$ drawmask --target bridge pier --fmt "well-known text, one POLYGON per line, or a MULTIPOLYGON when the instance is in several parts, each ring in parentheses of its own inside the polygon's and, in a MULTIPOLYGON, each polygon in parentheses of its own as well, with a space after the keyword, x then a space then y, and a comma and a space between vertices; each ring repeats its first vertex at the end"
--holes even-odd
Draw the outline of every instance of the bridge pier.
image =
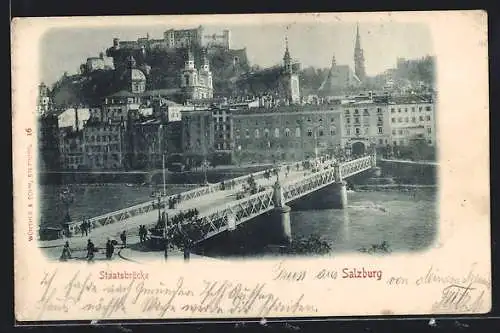
POLYGON ((336 183, 339 199, 338 205, 338 209, 343 209, 347 208, 348 204, 347 193, 347 184, 345 181, 341 181, 337 183, 336 183))
POLYGON ((281 241, 285 243, 291 243, 292 239, 291 222, 290 217, 290 213, 291 209, 288 205, 284 205, 281 207, 274 207, 274 213, 279 222, 280 226, 279 230, 281 241))

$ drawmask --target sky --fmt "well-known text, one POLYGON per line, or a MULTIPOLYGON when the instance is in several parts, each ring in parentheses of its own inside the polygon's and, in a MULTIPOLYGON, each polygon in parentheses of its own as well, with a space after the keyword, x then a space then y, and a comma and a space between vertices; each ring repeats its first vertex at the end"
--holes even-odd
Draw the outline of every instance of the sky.
MULTIPOLYGON (((237 49, 246 47, 250 64, 266 67, 281 63, 285 47, 285 36, 288 36, 290 55, 302 64, 303 68, 310 66, 321 68, 330 67, 334 54, 338 65, 349 65, 354 68, 353 56, 356 30, 356 23, 348 23, 304 23, 252 25, 203 25, 207 33, 216 33, 228 28, 231 32, 231 48, 237 49)), ((56 28, 49 31, 44 35, 40 43, 41 59, 41 80, 51 86, 66 70, 69 74, 78 73, 80 65, 89 57, 97 56, 111 46, 114 36, 124 40, 136 40, 149 34, 150 38, 161 39, 165 30, 179 27, 163 25, 124 28, 120 27, 104 28, 56 28)), ((366 72, 370 76, 378 74, 390 68, 394 68, 398 57, 413 59, 434 54, 431 35, 426 25, 418 23, 382 22, 384 23, 359 22, 361 45, 364 51, 366 72)))

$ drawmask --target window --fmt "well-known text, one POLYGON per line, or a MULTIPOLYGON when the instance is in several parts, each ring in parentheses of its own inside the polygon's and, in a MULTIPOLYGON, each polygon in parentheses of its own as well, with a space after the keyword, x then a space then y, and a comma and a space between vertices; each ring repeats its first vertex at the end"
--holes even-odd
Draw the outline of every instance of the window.
POLYGON ((393 145, 396 146, 397 146, 397 141, 393 141, 393 145))
POLYGON ((358 135, 360 134, 360 128, 355 128, 355 134, 358 135))
POLYGON ((398 112, 400 113, 401 112, 401 108, 398 108, 398 112))
POLYGON ((264 129, 264 137, 267 137, 265 138, 269 137, 269 130, 268 129, 264 129))
POLYGON ((297 127, 295 132, 295 136, 298 137, 302 136, 301 135, 301 132, 299 127, 297 127))
POLYGON ((431 107, 430 106, 426 106, 425 109, 427 111, 431 111, 431 107))
POLYGON ((332 136, 336 135, 336 128, 335 127, 331 127, 330 130, 330 135, 332 136))
POLYGON ((427 121, 430 121, 431 119, 430 115, 427 115, 426 118, 427 121))
POLYGON ((408 117, 405 117, 405 122, 407 123, 409 119, 408 117))
POLYGON ((246 129, 246 135, 245 133, 246 138, 249 138, 250 136, 249 131, 250 130, 246 129))
POLYGON ((323 121, 321 117, 319 120, 319 122, 322 122, 323 121))
POLYGON ((324 136, 324 132, 323 129, 319 129, 318 133, 320 137, 321 136, 324 136))
POLYGON ((405 108, 405 112, 408 112, 408 108, 405 108))
POLYGON ((276 138, 279 138, 280 134, 279 129, 277 128, 275 128, 274 135, 276 138))
POLYGON ((415 107, 412 107, 411 110, 413 112, 415 112, 415 107))
POLYGON ((382 109, 381 108, 377 108, 377 112, 378 114, 382 113, 382 109))
POLYGON ((395 113, 395 109, 393 108, 391 108, 391 113, 395 113))
POLYGON ((331 123, 334 123, 335 121, 335 119, 333 118, 331 118, 331 123))
POLYGON ((398 131, 399 136, 400 135, 404 134, 403 133, 403 132, 400 128, 398 131))
POLYGON ((346 118, 346 123, 349 124, 350 124, 350 118, 346 118))
POLYGON ((424 121, 424 117, 423 116, 419 116, 419 120, 422 121, 424 121))
POLYGON ((291 129, 287 128, 285 130, 285 136, 288 137, 290 136, 290 130, 291 129))
POLYGON ((428 144, 431 145, 432 145, 432 140, 428 140, 428 144))
POLYGON ((364 134, 367 135, 368 135, 369 131, 369 127, 365 127, 364 130, 364 134))
POLYGON ((355 124, 359 124, 360 122, 360 121, 359 117, 355 117, 354 120, 355 120, 355 124))
POLYGON ((253 134, 255 134, 255 138, 259 138, 260 136, 259 129, 255 129, 255 133, 253 134))
POLYGON ((348 110, 349 109, 345 110, 345 115, 348 116, 350 115, 350 111, 348 110))
POLYGON ((391 121, 393 123, 397 122, 396 121, 396 118, 392 118, 391 121))
POLYGON ((349 134, 350 136, 351 132, 350 127, 349 129, 348 127, 346 131, 348 136, 349 134))
POLYGON ((256 120, 255 125, 258 125, 258 121, 257 122, 256 120))
POLYGON ((365 108, 363 116, 364 115, 365 116, 369 116, 370 115, 367 108, 366 110, 365 108))
POLYGON ((311 118, 309 116, 307 119, 308 122, 311 122, 311 118))
POLYGON ((307 134, 307 136, 312 136, 313 134, 312 130, 310 129, 308 129, 307 134))
POLYGON ((359 113, 358 109, 355 109, 354 114, 355 115, 359 115, 359 113))
POLYGON ((383 122, 383 117, 381 116, 378 117, 378 122, 383 122))
POLYGON ((379 144, 382 145, 383 143, 383 139, 379 139, 379 144))
POLYGON ((424 110, 423 109, 420 105, 419 110, 420 111, 424 110))
POLYGON ((416 121, 416 117, 412 117, 411 119, 414 124, 416 121))
POLYGON ((428 128, 427 129, 428 134, 430 134, 432 130, 431 129, 430 127, 428 128))
POLYGON ((402 118, 400 116, 398 119, 399 124, 400 123, 402 122, 402 118))
POLYGON ((383 134, 383 128, 382 127, 378 127, 378 132, 379 134, 383 134))
POLYGON ((394 128, 392 131, 393 136, 394 135, 396 135, 396 131, 394 128))

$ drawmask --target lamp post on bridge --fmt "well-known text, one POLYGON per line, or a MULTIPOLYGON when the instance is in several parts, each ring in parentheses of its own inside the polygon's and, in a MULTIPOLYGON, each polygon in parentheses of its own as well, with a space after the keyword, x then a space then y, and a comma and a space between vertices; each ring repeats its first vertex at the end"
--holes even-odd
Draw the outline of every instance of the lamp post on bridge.
POLYGON ((69 188, 63 188, 59 194, 59 197, 61 201, 65 206, 65 215, 63 221, 63 223, 64 231, 67 237, 70 237, 71 235, 70 231, 69 226, 71 222, 71 218, 69 209, 70 205, 74 202, 74 194, 72 193, 71 192, 69 188))

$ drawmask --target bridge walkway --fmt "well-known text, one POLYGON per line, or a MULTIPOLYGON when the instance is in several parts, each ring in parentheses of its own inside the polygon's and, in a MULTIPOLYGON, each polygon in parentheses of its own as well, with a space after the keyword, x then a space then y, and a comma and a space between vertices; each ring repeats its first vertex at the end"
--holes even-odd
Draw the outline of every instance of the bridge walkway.
MULTIPOLYGON (((84 248, 89 237, 97 247, 103 247, 108 238, 119 240, 119 234, 125 230, 128 237, 138 237, 138 229, 140 225, 152 226, 156 224, 158 217, 158 210, 156 209, 141 215, 134 216, 122 221, 98 227, 92 230, 89 236, 83 237, 79 234, 72 237, 46 241, 39 241, 39 248, 58 248, 63 246, 66 240, 68 240, 71 248, 84 248)), ((176 209, 166 209, 165 211, 169 216, 173 216, 182 211, 196 208, 201 215, 211 210, 215 207, 221 206, 236 200, 237 193, 242 191, 244 185, 240 185, 234 189, 216 192, 204 196, 183 201, 177 205, 176 209)), ((280 181, 284 184, 292 183, 304 177, 304 173, 309 171, 299 170, 291 170, 287 177, 285 170, 281 170, 279 174, 280 181)), ((257 186, 262 186, 269 190, 276 181, 276 176, 272 176, 268 179, 262 178, 256 180, 257 186)))

